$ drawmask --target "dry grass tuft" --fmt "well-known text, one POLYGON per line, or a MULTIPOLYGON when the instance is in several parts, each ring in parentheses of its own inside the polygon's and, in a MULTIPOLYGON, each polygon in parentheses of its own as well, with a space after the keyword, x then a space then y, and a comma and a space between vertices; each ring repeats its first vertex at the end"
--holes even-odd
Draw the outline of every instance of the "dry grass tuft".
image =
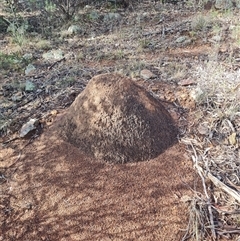
POLYGON ((239 99, 240 87, 240 70, 234 71, 216 62, 208 62, 210 63, 198 67, 193 74, 197 81, 198 85, 193 95, 197 103, 197 107, 192 117, 194 122, 186 137, 181 140, 188 146, 191 153, 194 165, 202 180, 205 197, 198 199, 192 201, 190 207, 190 218, 188 230, 185 238, 189 235, 195 240, 203 240, 211 231, 211 236, 216 239, 220 236, 229 237, 233 234, 240 234, 239 216, 235 215, 240 207, 240 151, 239 144, 240 122, 240 103, 239 99), (222 215, 225 211, 229 215, 222 215))
POLYGON ((209 218, 208 205, 206 201, 202 198, 198 196, 196 196, 190 201, 189 210, 189 220, 186 232, 182 240, 183 241, 189 240, 190 238, 194 240, 200 241, 202 240, 206 237, 206 233, 209 237, 209 227, 210 223, 209 218))

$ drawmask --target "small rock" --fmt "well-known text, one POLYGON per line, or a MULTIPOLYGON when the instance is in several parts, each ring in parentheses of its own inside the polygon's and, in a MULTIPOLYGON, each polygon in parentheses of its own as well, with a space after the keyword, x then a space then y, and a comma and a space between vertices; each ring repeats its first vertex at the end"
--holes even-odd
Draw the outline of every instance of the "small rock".
POLYGON ((52 116, 56 116, 58 113, 58 111, 56 110, 52 110, 51 113, 52 116))
POLYGON ((30 64, 26 67, 25 71, 25 75, 28 75, 36 70, 35 66, 31 64, 30 64))
POLYGON ((46 60, 59 60, 63 58, 63 53, 59 48, 58 50, 54 50, 48 51, 49 52, 43 54, 42 57, 46 60))
POLYGON ((176 39, 176 43, 182 43, 188 38, 185 36, 181 36, 176 39))
POLYGON ((154 92, 158 92, 159 90, 159 88, 157 87, 153 87, 150 89, 154 92))
POLYGON ((182 86, 186 86, 196 84, 196 82, 191 79, 184 79, 180 81, 179 80, 178 85, 182 86))
POLYGON ((228 51, 229 47, 228 45, 224 44, 219 48, 219 52, 222 53, 226 53, 228 51))
POLYGON ((27 136, 25 135, 27 135, 32 131, 36 129, 39 122, 37 119, 30 119, 28 122, 23 125, 20 131, 20 137, 22 138, 27 136))
POLYGON ((68 30, 69 35, 77 34, 82 32, 81 28, 77 25, 72 25, 68 28, 67 32, 68 30))
POLYGON ((216 35, 214 36, 210 39, 209 40, 210 42, 214 42, 214 43, 222 41, 221 40, 221 36, 220 35, 216 35))
POLYGON ((23 55, 23 59, 27 60, 31 60, 33 57, 34 56, 30 53, 27 53, 23 55))
POLYGON ((143 69, 140 73, 140 77, 141 77, 145 80, 151 79, 156 77, 157 76, 150 71, 146 69, 143 69))
POLYGON ((29 92, 35 90, 36 87, 35 87, 34 83, 30 82, 32 81, 27 80, 25 84, 25 91, 29 92))
POLYGON ((23 96, 24 95, 20 92, 18 92, 11 97, 12 101, 17 102, 22 100, 23 96))
POLYGON ((99 15, 96 11, 91 11, 93 12, 90 12, 88 16, 90 20, 94 21, 99 19, 100 16, 99 15))
POLYGON ((88 10, 92 8, 92 6, 90 5, 85 5, 84 10, 88 10))

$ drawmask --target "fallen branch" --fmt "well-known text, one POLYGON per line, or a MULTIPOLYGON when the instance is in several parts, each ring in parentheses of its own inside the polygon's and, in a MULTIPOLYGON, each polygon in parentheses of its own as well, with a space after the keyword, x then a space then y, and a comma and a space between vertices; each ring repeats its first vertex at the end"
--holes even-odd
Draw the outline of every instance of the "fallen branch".
MULTIPOLYGON (((208 171, 207 176, 212 182, 215 186, 220 188, 228 194, 230 195, 236 200, 240 203, 240 193, 229 187, 225 184, 222 182, 217 178, 210 173, 208 171)), ((201 170, 202 172, 204 171, 202 170, 201 170)))
POLYGON ((192 157, 194 164, 195 167, 198 172, 198 173, 201 178, 204 191, 205 195, 207 199, 207 203, 209 215, 210 227, 212 233, 213 239, 214 241, 217 238, 215 228, 213 215, 211 205, 211 200, 208 194, 205 181, 203 174, 203 170, 198 164, 198 159, 197 154, 195 148, 191 144, 194 153, 194 157, 193 155, 192 157))

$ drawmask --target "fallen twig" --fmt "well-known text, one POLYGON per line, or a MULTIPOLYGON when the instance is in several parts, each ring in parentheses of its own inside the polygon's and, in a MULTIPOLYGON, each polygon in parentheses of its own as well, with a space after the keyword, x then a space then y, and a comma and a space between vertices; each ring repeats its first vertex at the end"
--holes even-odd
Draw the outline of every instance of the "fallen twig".
POLYGON ((64 57, 61 59, 56 61, 51 65, 48 67, 48 70, 51 70, 56 64, 66 60, 66 58, 64 57))
MULTIPOLYGON (((240 203, 240 194, 236 191, 233 189, 229 187, 214 176, 209 172, 206 174, 207 176, 212 182, 216 187, 218 187, 224 191, 231 196, 240 203)), ((199 167, 199 171, 200 170, 202 174, 203 172, 203 171, 201 167, 199 167)))
POLYGON ((211 201, 207 191, 205 181, 203 176, 203 172, 202 168, 198 165, 197 156, 196 150, 194 149, 193 145, 191 145, 194 152, 194 156, 192 156, 192 157, 194 164, 195 167, 198 172, 199 176, 201 177, 202 183, 204 189, 204 193, 207 199, 207 203, 209 215, 210 221, 210 227, 214 241, 217 238, 216 235, 214 222, 213 215, 211 205, 211 201))

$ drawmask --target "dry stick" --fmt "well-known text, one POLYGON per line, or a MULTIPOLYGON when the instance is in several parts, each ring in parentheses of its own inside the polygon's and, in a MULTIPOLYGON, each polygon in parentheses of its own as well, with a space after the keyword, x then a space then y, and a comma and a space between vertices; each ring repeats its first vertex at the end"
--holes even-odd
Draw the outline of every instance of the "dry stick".
POLYGON ((66 59, 64 56, 62 59, 58 60, 52 64, 48 67, 48 70, 51 70, 56 64, 66 60, 66 59))
MULTIPOLYGON (((231 188, 227 186, 227 185, 222 182, 217 178, 210 173, 207 173, 207 176, 212 182, 215 186, 220 188, 231 196, 240 203, 240 196, 239 192, 238 192, 231 188)), ((201 167, 199 167, 199 169, 200 169, 202 173, 203 171, 201 167)))
POLYGON ((195 165, 194 165, 197 170, 200 177, 201 177, 202 183, 204 190, 205 195, 207 199, 207 203, 210 221, 210 226, 212 234, 214 240, 216 240, 217 237, 216 236, 215 227, 213 217, 212 211, 211 207, 210 198, 207 192, 206 186, 204 178, 202 174, 203 173, 201 167, 198 165, 197 160, 197 154, 195 149, 191 143, 192 150, 193 148, 194 156, 192 156, 193 161, 195 165))
POLYGON ((199 175, 201 178, 204 190, 205 195, 207 198, 207 203, 210 219, 210 224, 211 224, 210 226, 211 230, 214 240, 216 240, 216 235, 214 222, 213 217, 212 211, 211 207, 210 198, 207 192, 205 181, 201 171, 201 168, 196 162, 195 166, 197 170, 199 175))
POLYGON ((190 238, 187 236, 189 236, 190 226, 191 219, 189 217, 189 220, 187 228, 185 233, 181 241, 185 241, 190 238))

